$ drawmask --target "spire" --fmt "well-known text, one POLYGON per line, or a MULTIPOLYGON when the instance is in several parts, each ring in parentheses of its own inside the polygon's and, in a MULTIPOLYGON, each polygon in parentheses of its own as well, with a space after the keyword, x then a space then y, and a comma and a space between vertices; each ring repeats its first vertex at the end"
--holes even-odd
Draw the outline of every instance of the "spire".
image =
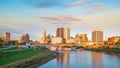
POLYGON ((44 29, 42 37, 45 38, 46 38, 46 29, 44 29))

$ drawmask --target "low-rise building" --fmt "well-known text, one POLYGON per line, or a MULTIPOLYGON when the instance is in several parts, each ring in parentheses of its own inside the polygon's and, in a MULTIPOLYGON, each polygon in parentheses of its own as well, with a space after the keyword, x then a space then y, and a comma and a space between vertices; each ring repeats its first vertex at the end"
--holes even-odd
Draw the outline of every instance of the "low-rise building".
POLYGON ((75 43, 75 40, 73 39, 69 39, 65 41, 67 42, 65 43, 75 43))
POLYGON ((120 40, 120 36, 112 36, 114 37, 109 37, 108 40, 109 45, 110 44, 114 44, 120 40))
POLYGON ((60 37, 54 37, 56 38, 52 38, 52 44, 61 43, 63 42, 63 39, 60 37))

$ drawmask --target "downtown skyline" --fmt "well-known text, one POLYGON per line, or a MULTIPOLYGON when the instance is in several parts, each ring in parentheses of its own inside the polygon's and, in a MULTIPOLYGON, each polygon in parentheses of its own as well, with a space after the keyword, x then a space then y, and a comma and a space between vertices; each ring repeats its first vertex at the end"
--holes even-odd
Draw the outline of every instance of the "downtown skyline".
POLYGON ((120 35, 119 29, 120 29, 119 24, 120 26, 120 7, 119 9, 120 5, 119 6, 120 1, 118 0, 78 0, 54 0, 39 0, 1 0, 0 3, 0 36, 3 36, 3 33, 6 32, 10 32, 12 35, 12 39, 19 39, 19 37, 23 34, 27 33, 29 34, 31 39, 35 40, 39 40, 42 35, 43 29, 44 31, 45 27, 48 35, 49 33, 55 36, 56 32, 55 32, 57 27, 62 27, 67 26, 70 28, 71 36, 73 36, 74 38, 75 34, 87 33, 89 39, 91 40, 92 30, 95 29, 102 29, 104 32, 104 37, 107 38, 113 36, 115 36, 120 35))

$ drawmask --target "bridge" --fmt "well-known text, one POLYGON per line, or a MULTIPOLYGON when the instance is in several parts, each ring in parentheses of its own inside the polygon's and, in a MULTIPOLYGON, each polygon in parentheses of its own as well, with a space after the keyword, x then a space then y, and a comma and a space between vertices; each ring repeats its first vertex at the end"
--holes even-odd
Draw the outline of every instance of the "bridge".
POLYGON ((66 44, 62 44, 52 45, 44 44, 46 45, 42 45, 44 46, 50 50, 54 51, 59 50, 65 50, 63 49, 68 48, 68 50, 73 50, 77 48, 78 47, 80 46, 78 46, 74 44, 75 45, 71 44, 72 45, 66 44))

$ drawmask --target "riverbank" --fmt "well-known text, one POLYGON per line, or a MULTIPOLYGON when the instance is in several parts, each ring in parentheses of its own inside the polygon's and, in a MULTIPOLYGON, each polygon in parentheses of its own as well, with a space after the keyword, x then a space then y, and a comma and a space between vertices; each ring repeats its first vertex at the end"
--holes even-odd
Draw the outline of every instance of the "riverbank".
POLYGON ((36 55, 29 58, 24 59, 16 61, 17 62, 13 62, 2 66, 0 66, 0 68, 36 68, 36 67, 41 65, 56 57, 57 56, 55 52, 49 51, 47 48, 45 51, 41 52, 41 53, 36 55))
POLYGON ((120 56, 120 48, 110 48, 112 49, 108 48, 84 48, 84 50, 92 51, 103 52, 107 54, 114 54, 120 56))

